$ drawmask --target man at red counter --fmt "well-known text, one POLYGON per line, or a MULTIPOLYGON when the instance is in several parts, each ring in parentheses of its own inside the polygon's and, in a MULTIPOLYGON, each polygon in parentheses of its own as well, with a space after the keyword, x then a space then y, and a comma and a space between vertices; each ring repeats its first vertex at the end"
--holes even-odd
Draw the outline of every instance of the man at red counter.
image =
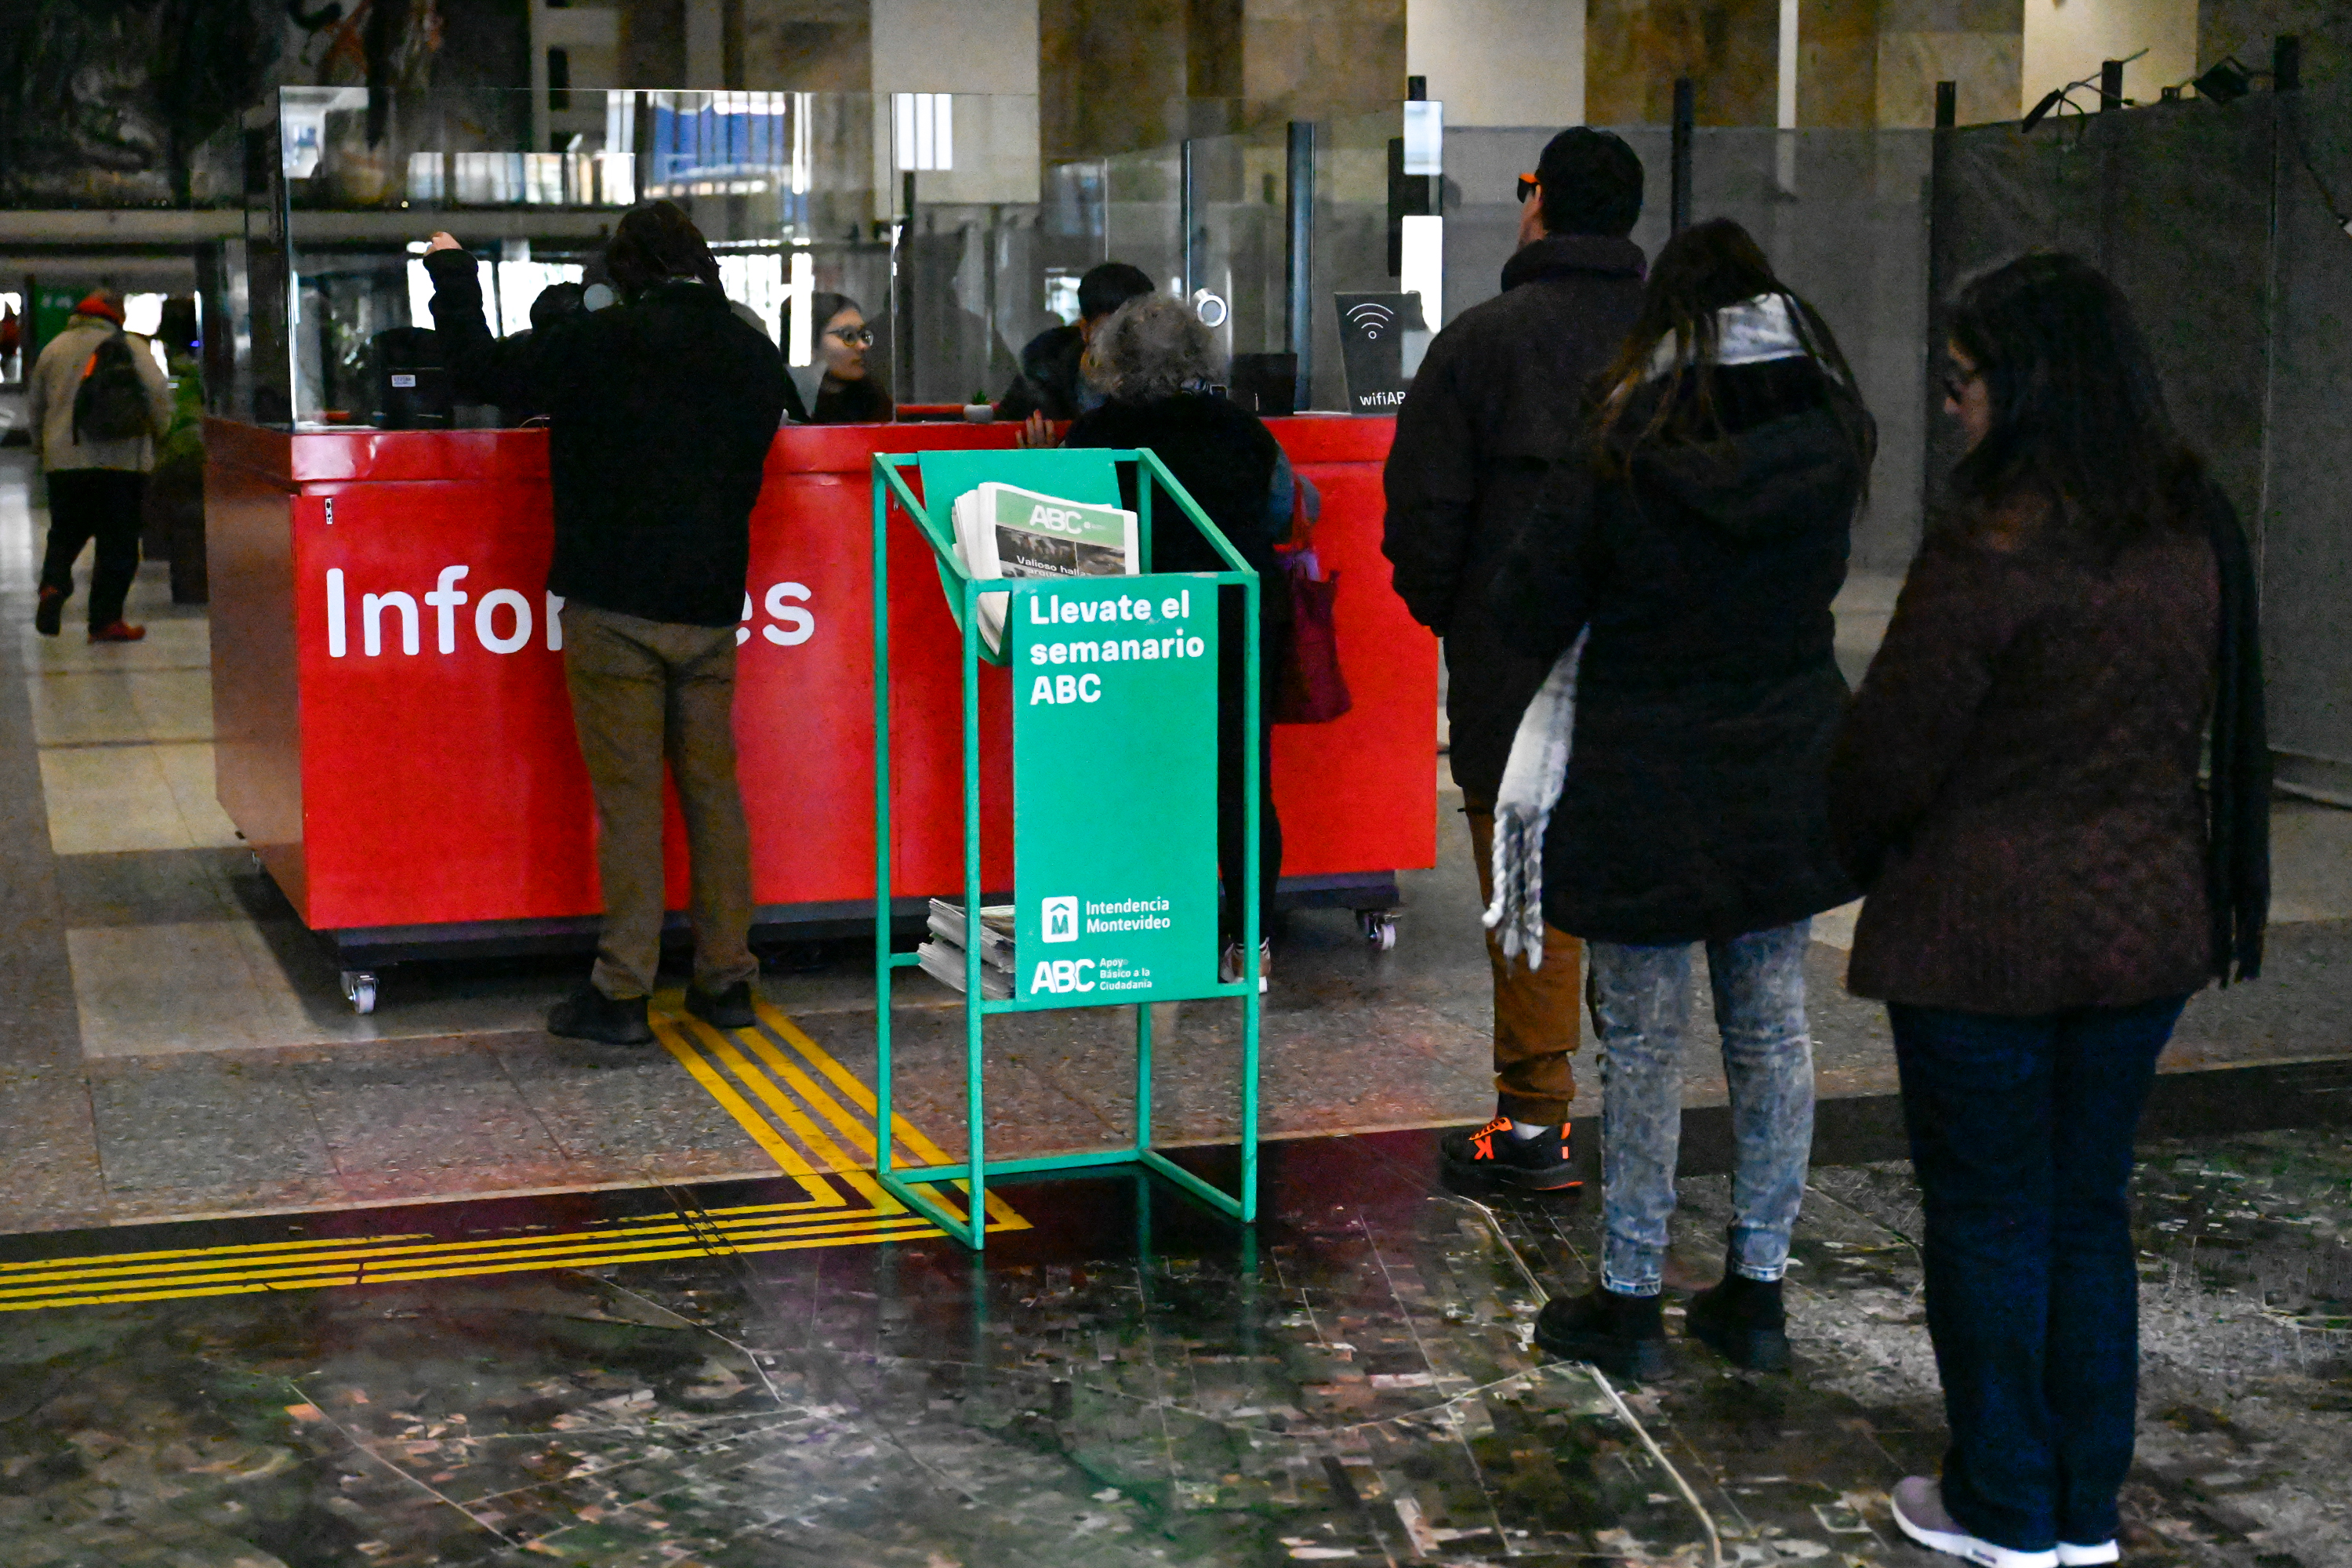
POLYGON ((748 834, 737 777, 732 715, 737 643, 750 552, 750 523, 770 446, 788 403, 785 372, 773 344, 730 312, 709 247, 683 210, 667 201, 635 206, 618 223, 604 258, 622 304, 573 315, 519 340, 493 339, 485 321, 475 259, 447 234, 435 234, 424 263, 435 284, 432 310, 461 397, 546 408, 556 543, 547 590, 559 596, 566 681, 599 821, 598 866, 606 915, 591 981, 551 1011, 548 1028, 558 1036, 629 1046, 652 1041, 646 1001, 656 981, 666 900, 662 852, 664 760, 677 784, 691 860, 690 911, 696 949, 688 1010, 722 1029, 750 1026, 757 964, 747 945, 752 906, 748 834))

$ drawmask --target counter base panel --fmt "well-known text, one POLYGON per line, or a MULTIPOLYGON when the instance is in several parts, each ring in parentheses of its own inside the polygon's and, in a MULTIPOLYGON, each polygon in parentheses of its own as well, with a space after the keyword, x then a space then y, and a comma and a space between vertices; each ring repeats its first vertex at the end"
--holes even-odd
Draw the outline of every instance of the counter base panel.
MULTIPOLYGON (((312 934, 346 970, 376 969, 399 963, 500 957, 562 956, 593 952, 600 931, 601 915, 560 918, 436 923, 414 926, 314 930, 312 934)), ((751 942, 756 951, 802 942, 871 936, 874 909, 868 900, 767 907, 756 910, 751 942)), ((1392 910, 1402 897, 1394 874, 1376 872, 1358 875, 1286 878, 1277 886, 1276 907, 1281 910, 1342 909, 1369 912, 1392 910)), ((896 934, 911 940, 927 929, 928 897, 895 898, 891 913, 896 934)), ((690 946, 690 926, 684 911, 672 911, 664 924, 665 950, 690 946)))

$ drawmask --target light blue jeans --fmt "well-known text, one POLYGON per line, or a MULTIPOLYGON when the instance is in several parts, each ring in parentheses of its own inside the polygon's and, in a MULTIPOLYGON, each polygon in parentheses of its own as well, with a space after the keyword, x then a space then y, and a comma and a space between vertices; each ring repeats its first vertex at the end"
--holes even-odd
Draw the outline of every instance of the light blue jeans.
MULTIPOLYGON (((1682 1049, 1689 1021, 1692 944, 1637 945, 1587 942, 1588 1002, 1600 1047, 1603 1081, 1604 1286, 1618 1294, 1657 1295, 1674 1208, 1683 1085, 1682 1049)), ((1810 920, 1705 945, 1728 1087, 1737 1152, 1730 1243, 1731 1267, 1741 1276, 1768 1282, 1781 1278, 1807 1176, 1814 1111, 1814 1083, 1802 965, 1810 937, 1810 920)))

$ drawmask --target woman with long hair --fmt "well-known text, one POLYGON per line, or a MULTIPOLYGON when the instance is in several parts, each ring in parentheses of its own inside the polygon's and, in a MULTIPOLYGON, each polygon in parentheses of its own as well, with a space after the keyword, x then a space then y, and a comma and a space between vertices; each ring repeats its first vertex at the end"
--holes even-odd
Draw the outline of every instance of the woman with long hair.
MULTIPOLYGON (((1694 944, 1705 944, 1738 1149, 1725 1279, 1692 1301, 1687 1330, 1743 1366, 1779 1371, 1790 1363, 1780 1284, 1809 1163, 1814 1089, 1802 971, 1812 916, 1853 896, 1830 840, 1822 776, 1848 690, 1834 661, 1832 612, 1874 449, 1873 426, 1827 323, 1776 277, 1756 242, 1735 222, 1715 219, 1679 235, 1655 258, 1637 326, 1596 394, 1590 453, 1562 465, 1496 587, 1497 624, 1526 654, 1559 663, 1521 727, 1498 810, 1497 845, 1539 846, 1541 916, 1586 942, 1589 1005, 1602 1059, 1605 1242, 1597 1289, 1548 1305, 1536 1326, 1539 1345, 1640 1378, 1666 1370, 1662 1269, 1673 1209, 1694 944), (1547 729, 1567 764, 1516 800, 1522 754, 1541 755, 1547 729)), ((1496 886, 1530 881, 1506 864, 1498 847, 1496 886)))
POLYGON ((1969 442, 1837 744, 1831 781, 1833 822, 1849 866, 1869 893, 1856 928, 1849 989, 1888 1004, 1925 1224, 1926 1303, 1952 1433, 1939 1480, 1910 1478, 1895 1493, 1896 1520, 1916 1541, 1998 1568, 2116 1562, 2116 1496, 2134 1451, 2137 1289, 2127 1196, 2135 1131, 2158 1054, 2188 1001, 2208 980, 2258 973, 2267 907, 2267 758, 2252 571, 2235 514, 2173 427, 2147 346, 2121 292, 2084 261, 2033 254, 1978 279, 1951 311, 1947 406, 1969 442), (2200 802, 2198 773, 2210 724, 2210 789, 2200 802))

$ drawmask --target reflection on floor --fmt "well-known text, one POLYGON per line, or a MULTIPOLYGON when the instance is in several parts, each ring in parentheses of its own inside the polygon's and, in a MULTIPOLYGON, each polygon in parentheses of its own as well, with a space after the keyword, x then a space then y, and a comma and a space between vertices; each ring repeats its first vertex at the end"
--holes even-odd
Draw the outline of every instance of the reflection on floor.
MULTIPOLYGON (((1589 1287, 1599 1205, 1572 1197, 1479 1202, 1435 1187, 1432 1139, 1412 1132, 1286 1144, 1267 1163, 1268 1218, 1251 1235, 1139 1180, 1063 1180, 1009 1188, 1030 1227, 998 1234, 983 1263, 942 1242, 814 1251, 735 1245, 751 1209, 806 1201, 796 1185, 482 1205, 376 1215, 443 1248, 519 1255, 575 1235, 671 1227, 669 1258, 425 1285, 394 1262, 378 1284, 19 1312, 0 1331, 0 1559, 14 1564, 1221 1564, 1286 1562, 1929 1564, 1892 1531, 1885 1498, 1895 1479, 1934 1467, 1941 1423, 1920 1315, 1915 1200, 1900 1167, 1817 1170, 1796 1242, 1790 1289, 1801 1363, 1793 1379, 1741 1374, 1685 1341, 1673 1376, 1639 1388, 1532 1352, 1527 1331, 1543 1298, 1589 1287)), ((2352 1454, 2344 1313, 2352 1292, 2352 1139, 2305 1132, 2157 1150, 2141 1175, 2147 1370, 2140 1465, 2126 1495, 2128 1563, 2306 1568, 2352 1561, 2339 1479, 2352 1454)), ((124 1280, 244 1250, 360 1249, 348 1215, 24 1240, 0 1247, 0 1299, 103 1248, 124 1280)), ((1711 1277, 1729 1214, 1724 1181, 1686 1180, 1668 1284, 1683 1289, 1711 1277)))

